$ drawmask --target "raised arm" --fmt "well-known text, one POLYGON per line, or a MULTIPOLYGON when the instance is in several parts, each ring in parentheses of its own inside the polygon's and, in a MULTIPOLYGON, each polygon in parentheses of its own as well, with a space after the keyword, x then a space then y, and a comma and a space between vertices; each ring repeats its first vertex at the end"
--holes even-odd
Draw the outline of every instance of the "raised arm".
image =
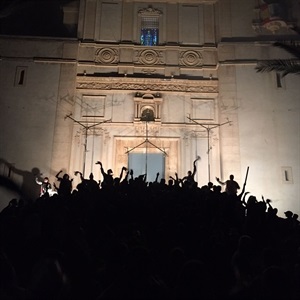
POLYGON ((104 171, 102 163, 99 161, 98 161, 95 163, 100 165, 100 170, 103 177, 107 176, 106 175, 105 171, 104 171))
POLYGON ((35 180, 38 185, 42 185, 42 181, 39 180, 38 177, 35 177, 35 180))
POLYGON ((147 176, 146 172, 145 174, 142 175, 142 178, 143 182, 146 182, 147 176))
POLYGON ((126 167, 122 167, 119 177, 120 179, 120 183, 121 181, 121 180, 123 176, 124 171, 127 171, 127 168, 126 167))
POLYGON ((79 174, 80 174, 80 177, 81 181, 84 181, 84 179, 83 175, 80 171, 76 171, 74 172, 75 176, 79 174))
POLYGON ((128 171, 126 167, 126 173, 124 179, 122 181, 123 183, 128 181, 129 171, 129 169, 128 171))
POLYGON ((217 177, 216 176, 216 180, 219 184, 223 185, 227 184, 225 182, 219 181, 221 180, 217 177))
POLYGON ((179 174, 175 173, 175 177, 174 179, 171 175, 170 178, 175 182, 173 183, 177 186, 179 186, 180 180, 178 177, 178 175, 179 174))
POLYGON ((56 185, 54 181, 53 186, 57 192, 58 190, 59 192, 59 189, 56 185))
POLYGON ((270 199, 267 199, 264 201, 263 195, 262 198, 263 200, 270 209, 274 209, 273 208, 271 204, 270 205, 271 201, 270 199))
POLYGON ((192 176, 194 177, 197 171, 196 163, 199 159, 200 161, 200 156, 196 156, 198 157, 194 160, 193 165, 193 169, 192 176))
POLYGON ((58 179, 60 179, 59 175, 62 173, 62 170, 61 170, 54 176, 58 179))

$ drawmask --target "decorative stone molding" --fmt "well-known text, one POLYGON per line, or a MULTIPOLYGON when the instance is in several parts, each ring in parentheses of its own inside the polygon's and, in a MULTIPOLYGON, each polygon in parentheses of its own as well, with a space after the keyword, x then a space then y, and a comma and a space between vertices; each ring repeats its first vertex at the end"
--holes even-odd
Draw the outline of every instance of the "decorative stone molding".
POLYGON ((155 91, 153 92, 162 91, 170 92, 195 93, 218 93, 218 81, 206 80, 186 80, 174 79, 170 80, 156 79, 151 80, 151 79, 123 78, 114 78, 92 77, 77 77, 76 88, 79 89, 102 90, 122 90, 145 91, 155 91))
POLYGON ((110 64, 114 64, 119 62, 119 50, 114 48, 100 48, 95 51, 95 62, 98 63, 110 64))
POLYGON ((136 51, 135 54, 135 59, 138 64, 149 65, 165 64, 164 63, 163 51, 159 51, 152 49, 143 49, 145 50, 136 51))
POLYGON ((147 7, 149 8, 144 8, 139 10, 138 13, 139 16, 146 16, 144 15, 151 16, 159 16, 163 14, 162 11, 159 10, 154 8, 151 6, 147 7))
POLYGON ((79 45, 78 66, 82 66, 82 73, 84 69, 88 72, 89 65, 99 67, 99 65, 104 65, 109 67, 114 66, 118 66, 123 69, 129 64, 133 69, 133 73, 140 72, 140 67, 144 66, 147 71, 144 73, 154 73, 155 69, 168 66, 193 69, 200 72, 205 68, 217 68, 217 51, 216 47, 212 47, 204 48, 200 47, 196 49, 183 47, 178 45, 174 46, 153 46, 153 47, 138 45, 124 44, 116 45, 110 44, 104 47, 101 47, 96 44, 92 45, 83 43, 79 45), (91 51, 94 55, 90 55, 91 51))
POLYGON ((202 55, 200 51, 189 50, 187 51, 181 51, 180 54, 179 60, 179 64, 182 65, 189 67, 193 67, 203 65, 203 59, 202 55))
POLYGON ((148 69, 142 69, 141 71, 142 73, 152 75, 150 74, 155 74, 157 70, 156 69, 152 69, 146 68, 148 69))
POLYGON ((136 123, 135 122, 134 127, 135 136, 146 136, 146 130, 148 130, 148 135, 154 137, 159 136, 160 132, 160 128, 161 128, 160 124, 154 123, 148 123, 147 127, 146 129, 145 123, 136 123))

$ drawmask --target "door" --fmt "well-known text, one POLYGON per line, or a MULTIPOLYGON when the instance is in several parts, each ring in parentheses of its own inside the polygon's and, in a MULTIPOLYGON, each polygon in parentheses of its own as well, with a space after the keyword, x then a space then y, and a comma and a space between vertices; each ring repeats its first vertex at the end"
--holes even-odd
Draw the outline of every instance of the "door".
POLYGON ((152 182, 156 179, 156 174, 159 173, 160 174, 158 180, 158 181, 165 176, 165 157, 163 153, 129 153, 128 162, 128 166, 129 170, 133 169, 133 174, 134 178, 140 176, 138 175, 146 174, 147 176, 146 178, 147 182, 152 182))

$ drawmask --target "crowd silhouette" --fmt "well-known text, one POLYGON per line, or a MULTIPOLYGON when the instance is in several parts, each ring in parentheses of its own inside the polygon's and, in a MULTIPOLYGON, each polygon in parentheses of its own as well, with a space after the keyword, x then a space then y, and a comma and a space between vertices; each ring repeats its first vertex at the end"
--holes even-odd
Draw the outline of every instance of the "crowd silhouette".
MULTIPOLYGON (((277 216, 278 210, 272 206, 270 199, 259 199, 244 190, 241 194, 222 192, 221 186, 210 183, 201 187, 189 177, 180 179, 178 175, 158 181, 159 173, 154 182, 147 182, 145 174, 136 174, 124 167, 118 177, 113 177, 112 169, 105 172, 101 162, 96 163, 100 165, 103 181, 95 182, 92 172, 87 180, 78 170, 73 174, 82 180, 75 188, 69 174, 60 175, 61 171, 55 176, 59 183, 56 193, 43 192, 35 201, 26 202, 22 199, 12 199, 0 214, 0 298, 18 300, 65 300, 82 299, 93 300, 116 299, 213 299, 246 300, 278 299, 297 300, 300 296, 300 229, 297 215, 287 210, 284 218, 277 216)), ((7 180, 1 179, 1 184, 8 185, 7 180)))

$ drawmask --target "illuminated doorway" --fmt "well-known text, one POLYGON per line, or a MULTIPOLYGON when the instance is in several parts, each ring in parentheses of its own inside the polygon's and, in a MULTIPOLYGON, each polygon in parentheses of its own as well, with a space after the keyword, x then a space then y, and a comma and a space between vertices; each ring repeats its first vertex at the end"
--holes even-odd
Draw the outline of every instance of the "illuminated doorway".
POLYGON ((156 178, 156 174, 159 173, 159 180, 165 176, 165 155, 162 153, 129 153, 128 156, 128 167, 130 171, 132 169, 134 173, 134 177, 138 177, 138 176, 143 174, 147 174, 146 182, 153 182, 156 178))

